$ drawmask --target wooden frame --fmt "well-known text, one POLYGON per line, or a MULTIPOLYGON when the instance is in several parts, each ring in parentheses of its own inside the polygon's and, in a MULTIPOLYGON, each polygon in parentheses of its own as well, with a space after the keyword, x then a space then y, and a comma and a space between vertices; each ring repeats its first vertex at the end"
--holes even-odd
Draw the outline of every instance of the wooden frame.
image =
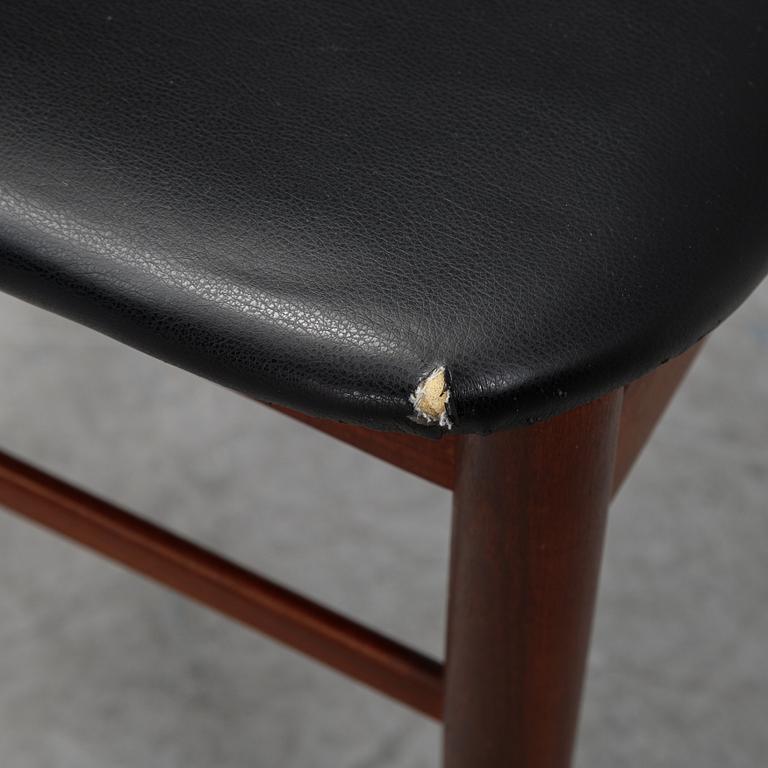
POLYGON ((454 491, 454 505, 446 666, 441 664, 112 505, 0 452, 0 503, 11 510, 292 647, 432 717, 445 719, 445 768, 567 768, 574 738, 598 574, 605 515, 611 497, 619 488, 698 351, 697 346, 631 385, 545 422, 488 436, 447 436, 438 441, 334 423, 279 408, 283 412, 394 465, 454 491))

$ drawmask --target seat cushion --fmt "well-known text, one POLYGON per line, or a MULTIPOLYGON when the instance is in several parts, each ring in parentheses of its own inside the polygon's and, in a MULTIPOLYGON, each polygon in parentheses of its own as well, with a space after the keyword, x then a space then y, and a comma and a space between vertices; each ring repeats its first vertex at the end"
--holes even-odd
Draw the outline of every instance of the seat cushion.
POLYGON ((635 379, 704 336, 741 302, 768 269, 768 7, 763 0, 517 0, 506 2, 435 0, 378 3, 296 0, 138 0, 134 2, 6 0, 0 16, 0 288, 244 393, 318 415, 381 428, 427 432, 486 432, 554 414, 635 379))

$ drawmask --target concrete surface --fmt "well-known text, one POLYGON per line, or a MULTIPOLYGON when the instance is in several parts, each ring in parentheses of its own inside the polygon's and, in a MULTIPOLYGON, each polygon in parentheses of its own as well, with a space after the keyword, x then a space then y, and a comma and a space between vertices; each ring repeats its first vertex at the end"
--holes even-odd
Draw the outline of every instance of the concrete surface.
MULTIPOLYGON (((0 445, 242 561, 437 655, 442 650, 450 496, 226 391, 12 299, 0 296, 0 445)), ((25 523, 3 513, 0 517, 0 767, 5 768, 424 768, 438 766, 439 728, 395 704, 25 523)), ((768 283, 711 340, 613 510, 576 768, 640 767, 759 768, 768 762, 768 283)))

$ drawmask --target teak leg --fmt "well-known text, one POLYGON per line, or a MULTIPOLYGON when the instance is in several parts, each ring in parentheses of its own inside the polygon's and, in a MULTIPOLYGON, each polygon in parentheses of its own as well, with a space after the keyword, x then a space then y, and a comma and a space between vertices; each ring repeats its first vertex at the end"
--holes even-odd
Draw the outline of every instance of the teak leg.
POLYGON ((609 502, 622 395, 618 392, 541 424, 484 437, 468 436, 460 440, 455 489, 447 645, 444 768, 567 768, 571 759, 601 554, 606 511, 609 502))

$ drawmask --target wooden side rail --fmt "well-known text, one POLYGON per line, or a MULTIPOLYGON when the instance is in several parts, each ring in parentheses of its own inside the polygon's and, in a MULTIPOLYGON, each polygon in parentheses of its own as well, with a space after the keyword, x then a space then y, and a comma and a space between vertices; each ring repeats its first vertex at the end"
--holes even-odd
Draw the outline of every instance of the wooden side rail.
POLYGON ((271 405, 275 410, 408 472, 452 491, 454 483, 456 447, 460 438, 450 434, 434 439, 404 433, 386 432, 315 417, 279 405, 271 405))
POLYGON ((613 495, 617 494, 635 462, 638 458, 680 385, 700 351, 705 342, 701 341, 681 355, 670 360, 642 378, 628 385, 625 389, 614 474, 613 495))
POLYGON ((429 658, 356 623, 165 530, 31 467, 0 452, 0 503, 13 511, 261 632, 431 717, 440 718, 442 709, 442 666, 429 658))

